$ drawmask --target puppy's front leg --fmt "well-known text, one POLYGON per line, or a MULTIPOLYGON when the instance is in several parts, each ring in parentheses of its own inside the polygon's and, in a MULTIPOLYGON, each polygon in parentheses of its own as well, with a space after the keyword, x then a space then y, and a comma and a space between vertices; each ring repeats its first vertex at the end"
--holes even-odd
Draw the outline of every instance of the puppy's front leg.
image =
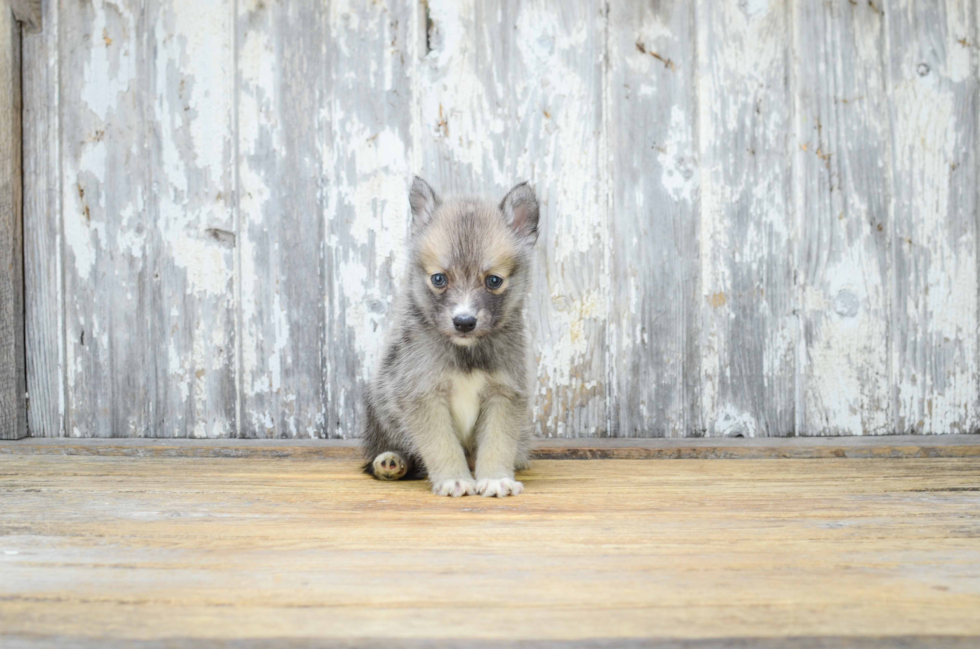
POLYGON ((456 497, 475 494, 475 483, 469 469, 465 453, 455 433, 448 404, 442 399, 432 398, 415 405, 409 424, 412 428, 415 443, 425 465, 432 487, 432 491, 437 495, 456 497))
POLYGON ((520 494, 523 489, 522 483, 514 480, 514 469, 525 413, 524 402, 501 395, 493 395, 484 404, 477 422, 476 492, 484 496, 496 496, 501 497, 520 494))

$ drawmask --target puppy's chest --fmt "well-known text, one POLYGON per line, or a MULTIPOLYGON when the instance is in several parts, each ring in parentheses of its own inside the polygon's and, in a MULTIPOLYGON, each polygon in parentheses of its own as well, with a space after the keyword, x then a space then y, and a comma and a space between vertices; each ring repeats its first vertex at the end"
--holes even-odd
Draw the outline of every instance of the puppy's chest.
POLYGON ((471 438, 479 414, 483 398, 489 379, 486 373, 478 371, 455 375, 452 379, 449 405, 457 434, 463 439, 471 438))

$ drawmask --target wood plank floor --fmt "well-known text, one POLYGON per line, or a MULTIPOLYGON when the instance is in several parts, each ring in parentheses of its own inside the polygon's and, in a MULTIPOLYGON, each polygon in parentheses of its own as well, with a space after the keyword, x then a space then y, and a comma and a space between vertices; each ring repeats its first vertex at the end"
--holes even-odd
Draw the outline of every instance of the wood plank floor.
POLYGON ((240 458, 152 458, 0 454, 0 647, 351 646, 505 646, 513 639, 529 640, 518 646, 565 646, 568 641, 587 639, 586 646, 980 646, 980 462, 976 458, 640 461, 636 460, 539 461, 522 476, 527 491, 512 499, 436 499, 422 482, 378 483, 360 474, 351 460, 240 458))

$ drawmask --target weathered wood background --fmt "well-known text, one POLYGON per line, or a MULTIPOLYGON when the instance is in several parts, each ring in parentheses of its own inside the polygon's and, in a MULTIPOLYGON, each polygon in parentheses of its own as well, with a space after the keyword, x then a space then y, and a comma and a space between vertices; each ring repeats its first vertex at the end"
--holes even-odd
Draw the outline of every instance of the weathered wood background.
POLYGON ((531 179, 542 202, 542 233, 528 318, 534 341, 536 430, 540 436, 800 435, 976 432, 980 426, 980 297, 978 242, 980 20, 976 0, 568 1, 277 2, 272 0, 45 1, 42 33, 24 37, 27 330, 31 433, 37 436, 350 437, 358 433, 361 394, 379 350, 408 224, 407 186, 416 171, 441 191, 500 195, 518 179, 531 179))
POLYGON ((18 439, 27 436, 27 409, 25 377, 23 274, 21 135, 21 27, 5 0, 0 0, 0 439, 18 439))

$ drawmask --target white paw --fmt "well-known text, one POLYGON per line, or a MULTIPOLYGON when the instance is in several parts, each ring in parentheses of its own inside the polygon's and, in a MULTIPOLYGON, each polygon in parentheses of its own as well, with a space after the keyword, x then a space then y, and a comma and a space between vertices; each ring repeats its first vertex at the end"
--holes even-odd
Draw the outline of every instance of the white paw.
POLYGON ((447 479, 433 482, 432 491, 435 495, 444 496, 459 497, 467 495, 473 495, 475 492, 475 483, 470 479, 447 479))
POLYGON ((477 482, 476 487, 477 494, 487 497, 504 497, 512 495, 515 496, 519 494, 523 491, 523 485, 521 482, 507 478, 499 479, 482 479, 477 482))
POLYGON ((385 452, 378 455, 372 462, 375 477, 381 480, 398 480, 404 476, 407 470, 407 463, 397 453, 391 452, 385 452))

